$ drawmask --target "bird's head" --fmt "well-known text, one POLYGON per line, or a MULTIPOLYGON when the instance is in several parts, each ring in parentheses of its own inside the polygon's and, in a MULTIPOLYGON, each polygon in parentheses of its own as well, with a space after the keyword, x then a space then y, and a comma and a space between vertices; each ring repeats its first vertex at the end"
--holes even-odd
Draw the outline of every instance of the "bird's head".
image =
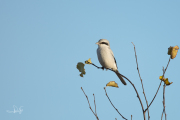
POLYGON ((106 39, 100 39, 96 44, 100 46, 101 45, 105 45, 110 46, 109 41, 106 39))

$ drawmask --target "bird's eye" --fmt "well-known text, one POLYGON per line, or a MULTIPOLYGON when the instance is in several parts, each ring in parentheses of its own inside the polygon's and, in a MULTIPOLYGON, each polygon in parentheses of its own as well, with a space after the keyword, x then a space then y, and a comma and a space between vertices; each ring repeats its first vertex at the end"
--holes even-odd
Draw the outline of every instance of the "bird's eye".
POLYGON ((101 44, 103 44, 107 45, 109 44, 105 42, 101 42, 101 44))

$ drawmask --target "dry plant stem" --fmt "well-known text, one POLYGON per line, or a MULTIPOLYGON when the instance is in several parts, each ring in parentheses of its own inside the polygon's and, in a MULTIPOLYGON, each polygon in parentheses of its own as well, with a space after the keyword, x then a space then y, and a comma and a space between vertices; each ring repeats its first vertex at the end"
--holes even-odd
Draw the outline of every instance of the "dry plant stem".
MULTIPOLYGON (((143 91, 143 92, 145 99, 147 107, 148 109, 148 103, 145 93, 144 89, 143 84, 142 78, 141 78, 138 66, 138 64, 136 52, 135 45, 133 43, 132 41, 132 43, 134 47, 135 57, 136 59, 137 69, 141 83, 143 91)), ((149 108, 148 111, 148 120, 150 119, 149 112, 149 108)), ((142 111, 145 112, 147 111, 142 111)))
POLYGON ((131 120, 132 120, 132 114, 131 116, 131 120))
POLYGON ((163 116, 164 113, 165 115, 165 120, 167 120, 166 116, 165 105, 165 88, 166 86, 164 82, 163 95, 163 110, 162 114, 161 119, 162 120, 163 116))
MULTIPOLYGON (((92 63, 91 64, 99 69, 103 69, 104 71, 104 68, 103 67, 99 67, 92 63)), ((110 70, 112 71, 111 68, 110 70)))
POLYGON ((155 98, 158 92, 162 82, 162 80, 159 85, 158 89, 153 99, 149 105, 145 110, 146 112, 147 110, 151 105, 155 98))
MULTIPOLYGON (((97 115, 96 111, 95 109, 95 113, 92 109, 90 103, 88 99, 88 97, 85 93, 82 87, 81 88, 84 94, 87 99, 89 106, 90 109, 95 116, 97 120, 99 120, 98 116, 97 115)), ((95 101, 95 96, 94 98, 94 103, 95 101)), ((96 107, 94 108, 96 109, 96 107)), ((93 95, 94 95, 94 94, 93 93, 93 95)))
MULTIPOLYGON (((136 93, 142 108, 144 120, 146 120, 144 108, 141 100, 136 88, 132 82, 126 77, 119 73, 121 76, 128 80, 128 81, 133 87, 136 93)), ((92 63, 92 65, 98 68, 99 69, 103 69, 104 71, 104 68, 103 67, 99 67, 92 63)), ((107 69, 109 70, 115 72, 111 69, 107 69)))
POLYGON ((118 113, 123 119, 128 120, 123 116, 122 116, 120 112, 118 110, 113 104, 108 96, 106 91, 106 87, 104 87, 105 92, 108 99, 111 104, 118 113))
POLYGON ((162 111, 161 120, 163 119, 163 113, 162 111))
MULTIPOLYGON (((171 58, 169 58, 169 60, 164 72, 164 75, 166 71, 170 62, 171 58)), ((163 75, 163 77, 164 77, 164 76, 163 75)))
POLYGON ((94 99, 94 103, 95 109, 95 113, 97 116, 96 108, 95 97, 95 95, 93 93, 94 99))
MULTIPOLYGON (((162 81, 161 81, 158 88, 156 93, 154 97, 149 105, 145 110, 145 111, 150 107, 156 96, 158 92, 161 85, 162 81)), ((164 71, 164 67, 163 70, 163 78, 164 76, 170 62, 171 58, 170 57, 167 65, 164 71)))

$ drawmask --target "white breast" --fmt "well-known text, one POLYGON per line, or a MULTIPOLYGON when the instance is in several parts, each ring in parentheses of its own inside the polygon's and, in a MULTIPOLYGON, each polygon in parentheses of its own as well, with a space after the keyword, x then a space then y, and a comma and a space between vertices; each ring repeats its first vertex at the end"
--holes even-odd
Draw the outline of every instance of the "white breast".
POLYGON ((98 59, 100 63, 103 67, 108 68, 115 70, 117 70, 117 69, 113 53, 111 49, 109 49, 111 48, 105 45, 100 45, 97 50, 97 53, 98 59))

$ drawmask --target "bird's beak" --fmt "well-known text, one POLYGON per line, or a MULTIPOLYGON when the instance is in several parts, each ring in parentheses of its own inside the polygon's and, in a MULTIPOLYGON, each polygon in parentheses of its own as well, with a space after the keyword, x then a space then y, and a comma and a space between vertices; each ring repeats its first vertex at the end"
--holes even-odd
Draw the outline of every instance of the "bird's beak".
POLYGON ((99 45, 99 42, 96 42, 97 45, 99 45))

